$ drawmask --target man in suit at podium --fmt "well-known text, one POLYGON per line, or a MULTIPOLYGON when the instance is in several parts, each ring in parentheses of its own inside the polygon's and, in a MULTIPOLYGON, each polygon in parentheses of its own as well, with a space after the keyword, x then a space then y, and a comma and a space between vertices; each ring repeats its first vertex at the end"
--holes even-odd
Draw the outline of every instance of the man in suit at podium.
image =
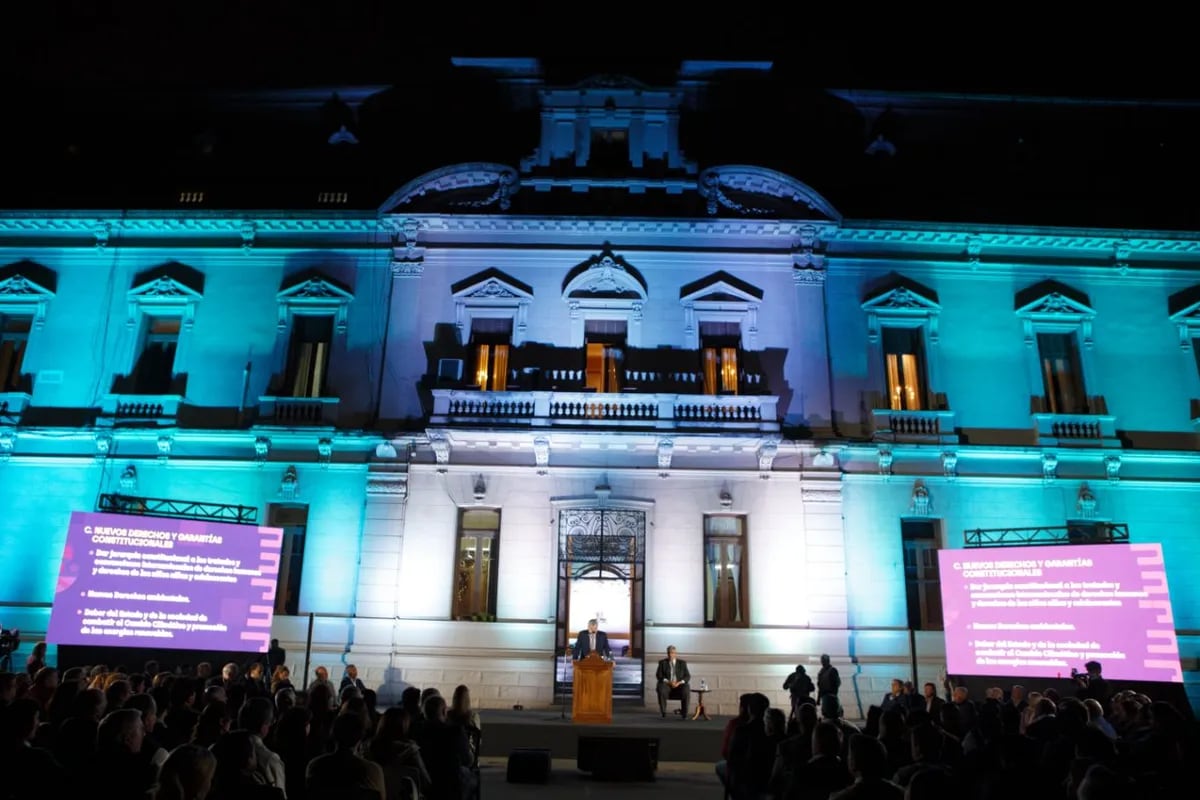
POLYGON ((681 711, 683 719, 687 719, 690 699, 690 674, 685 660, 676 658, 676 649, 673 645, 667 648, 667 657, 659 661, 656 673, 657 687, 657 693, 662 717, 666 717, 667 702, 673 694, 681 700, 681 711))
POLYGON ((579 631, 573 650, 573 659, 578 660, 586 657, 592 652, 597 652, 601 658, 611 659, 612 655, 605 632, 598 630, 598 619, 589 619, 586 630, 579 631))

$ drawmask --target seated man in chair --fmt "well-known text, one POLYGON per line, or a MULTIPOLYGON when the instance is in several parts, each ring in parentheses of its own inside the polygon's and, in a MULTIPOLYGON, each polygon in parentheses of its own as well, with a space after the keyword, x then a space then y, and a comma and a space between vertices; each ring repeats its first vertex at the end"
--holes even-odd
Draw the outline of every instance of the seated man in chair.
POLYGON ((681 714, 685 720, 688 716, 690 697, 690 675, 686 662, 676 658, 676 648, 672 645, 667 648, 667 658, 659 661, 656 674, 657 686, 657 693, 662 717, 666 718, 667 700, 673 698, 681 700, 681 714))

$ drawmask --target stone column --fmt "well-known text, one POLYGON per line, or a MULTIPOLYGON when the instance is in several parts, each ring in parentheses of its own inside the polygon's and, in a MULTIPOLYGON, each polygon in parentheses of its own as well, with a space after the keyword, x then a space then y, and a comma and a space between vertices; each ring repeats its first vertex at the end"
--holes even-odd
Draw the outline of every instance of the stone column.
POLYGON ((793 279, 795 287, 795 309, 796 333, 788 360, 794 365, 788 368, 788 379, 798 390, 787 411, 787 424, 805 424, 818 436, 832 431, 832 410, 830 406, 829 362, 830 356, 825 317, 826 261, 816 227, 805 227, 793 251, 793 279))
MULTIPOLYGON (((805 536, 805 573, 802 585, 807 588, 806 593, 809 625, 815 628, 846 629, 848 622, 847 595, 845 576, 846 569, 841 474, 837 470, 827 471, 809 471, 802 473, 801 490, 805 536)), ((817 454, 816 459, 833 459, 833 455, 817 454)))
MULTIPOLYGON (((365 515, 363 524, 361 565, 359 571, 356 612, 359 617, 394 618, 397 614, 398 589, 408 487, 407 465, 383 461, 371 464, 367 475, 365 515)), ((391 444, 384 444, 381 449, 393 448, 391 444)))
POLYGON ((380 419, 386 421, 396 421, 423 416, 416 385, 426 373, 427 363, 423 342, 433 336, 433 330, 422 331, 419 327, 425 249, 418 246, 419 225, 416 220, 403 220, 396 223, 391 264, 392 286, 386 331, 386 353, 382 371, 383 382, 380 406, 380 419))

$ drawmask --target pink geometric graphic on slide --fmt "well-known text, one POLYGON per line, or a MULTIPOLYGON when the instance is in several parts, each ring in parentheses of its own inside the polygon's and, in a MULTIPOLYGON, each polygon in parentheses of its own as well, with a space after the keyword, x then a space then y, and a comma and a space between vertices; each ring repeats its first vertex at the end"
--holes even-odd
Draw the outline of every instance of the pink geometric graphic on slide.
POLYGON ((1150 595, 1160 595, 1162 599, 1138 599, 1139 608, 1155 611, 1154 618, 1156 626, 1147 628, 1146 636, 1149 641, 1146 646, 1146 653, 1162 656, 1174 655, 1174 658, 1144 658, 1143 663, 1144 668, 1166 672, 1161 680, 1181 683, 1183 679, 1178 653, 1178 647, 1169 597, 1164 562, 1160 544, 1135 544, 1128 547, 1136 556, 1137 564, 1141 567, 1140 576, 1143 582, 1141 589, 1150 595))
POLYGON ((258 569, 260 577, 250 579, 250 585, 263 588, 261 598, 266 604, 253 604, 249 606, 245 623, 246 629, 240 635, 241 640, 254 644, 254 652, 264 652, 268 650, 273 613, 273 603, 280 563, 280 553, 283 535, 282 529, 262 527, 257 527, 260 547, 258 569))

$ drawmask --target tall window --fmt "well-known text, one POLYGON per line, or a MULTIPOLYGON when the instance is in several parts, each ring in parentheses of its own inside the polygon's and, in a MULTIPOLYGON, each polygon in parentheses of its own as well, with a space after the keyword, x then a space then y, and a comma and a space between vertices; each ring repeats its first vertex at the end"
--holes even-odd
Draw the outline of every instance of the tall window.
POLYGON ((11 392, 20 391, 23 384, 22 377, 23 360, 32 324, 32 317, 0 315, 0 392, 11 392))
POLYGON ((149 317, 146 322, 145 333, 141 351, 132 374, 132 390, 134 394, 165 394, 170 393, 174 377, 174 367, 176 352, 178 347, 181 322, 180 317, 149 317))
POLYGON ((459 620, 495 620, 497 588, 495 577, 498 554, 500 515, 498 510, 478 509, 464 509, 460 511, 458 544, 452 604, 452 618, 459 620))
POLYGON ((738 350, 740 343, 740 325, 735 322, 700 322, 701 368, 704 381, 704 390, 706 394, 738 394, 738 350))
POLYGON ((627 169, 630 165, 630 152, 628 138, 628 132, 624 129, 592 128, 591 133, 591 139, 588 165, 594 169, 601 171, 627 169))
POLYGON ((1056 414, 1078 414, 1087 413, 1087 402, 1076 335, 1071 333, 1037 333, 1037 339, 1041 370, 1044 384, 1046 412, 1056 414))
POLYGON ((585 386, 597 392, 612 393, 620 391, 620 372, 623 361, 627 330, 625 320, 587 320, 585 326, 585 386))
POLYGON ((705 601, 705 625, 711 627, 743 627, 748 625, 748 589, 746 571, 746 521, 743 515, 706 515, 704 519, 705 601))
POLYGON ((881 333, 888 397, 888 407, 894 410, 922 410, 926 407, 925 388, 925 361, 922 330, 918 328, 884 327, 881 333))
POLYGON ((291 392, 290 396, 298 398, 320 398, 324 393, 333 333, 333 316, 323 315, 298 315, 294 316, 288 355, 285 387, 291 392))
POLYGON ((1197 366, 1198 373, 1200 370, 1200 338, 1192 338, 1192 350, 1197 366))
POLYGON ((940 576, 938 558, 939 543, 936 520, 901 520, 904 555, 908 626, 915 630, 942 630, 943 618, 940 591, 940 576))
POLYGON ((274 610, 276 614, 294 615, 299 613, 299 601, 308 512, 308 507, 303 505, 271 504, 268 509, 268 525, 284 529, 274 610))
POLYGON ((513 325, 512 318, 472 318, 471 323, 471 339, 470 343, 474 350, 475 360, 475 384, 483 391, 505 391, 507 384, 508 366, 513 325))

